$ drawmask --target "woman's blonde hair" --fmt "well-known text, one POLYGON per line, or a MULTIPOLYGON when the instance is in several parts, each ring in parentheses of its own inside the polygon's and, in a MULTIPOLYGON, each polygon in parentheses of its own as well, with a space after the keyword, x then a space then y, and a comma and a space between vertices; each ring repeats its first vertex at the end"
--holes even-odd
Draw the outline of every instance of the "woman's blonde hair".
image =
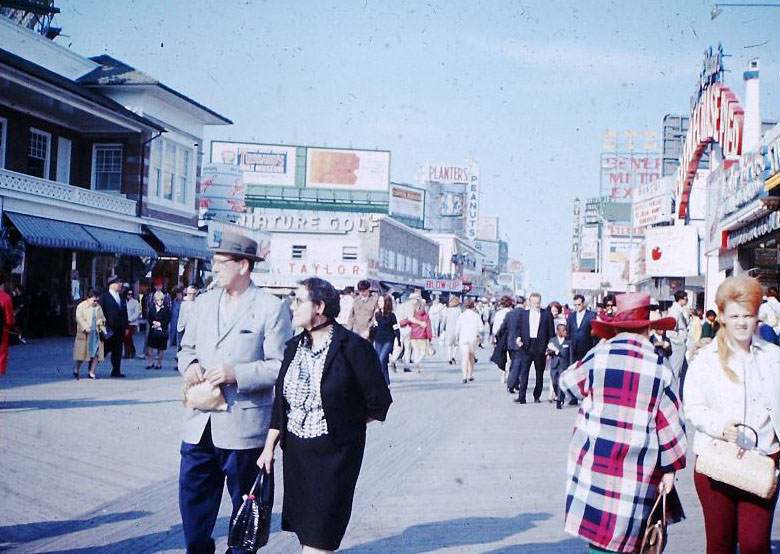
MULTIPOLYGON (((753 314, 757 314, 763 300, 763 289, 758 279, 745 275, 741 275, 727 278, 717 289, 715 300, 721 320, 725 322, 723 315, 727 303, 733 302, 739 304, 753 314)), ((716 338, 717 342, 719 360, 724 371, 732 382, 739 382, 739 378, 729 366, 729 360, 731 356, 731 348, 729 344, 731 337, 727 325, 723 324, 720 328, 716 338)))

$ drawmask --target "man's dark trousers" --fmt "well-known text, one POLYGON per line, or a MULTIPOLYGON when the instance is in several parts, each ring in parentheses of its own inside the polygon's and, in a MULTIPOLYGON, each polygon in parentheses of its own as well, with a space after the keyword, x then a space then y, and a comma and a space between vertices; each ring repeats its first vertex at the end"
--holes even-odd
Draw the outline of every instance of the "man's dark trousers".
POLYGON ((535 385, 533 391, 534 400, 538 400, 541 396, 543 388, 543 380, 546 361, 545 351, 546 345, 537 348, 537 339, 531 338, 527 351, 521 351, 520 362, 519 383, 518 387, 519 389, 518 398, 525 401, 528 384, 531 364, 534 364, 536 379, 535 385))
POLYGON ((521 371, 521 359, 525 353, 521 350, 509 350, 510 362, 510 368, 506 384, 507 388, 511 390, 515 389, 518 387, 520 371, 521 371))
POLYGON ((181 443, 181 462, 179 484, 179 503, 187 549, 187 554, 214 554, 215 544, 211 536, 218 516, 225 480, 233 503, 232 517, 242 505, 242 495, 248 493, 257 476, 259 469, 256 463, 262 449, 232 450, 221 449, 213 445, 209 421, 198 444, 181 443))
POLYGON ((112 369, 111 375, 113 376, 121 374, 121 365, 124 337, 123 333, 118 333, 114 331, 113 335, 105 341, 104 347, 110 354, 112 369))

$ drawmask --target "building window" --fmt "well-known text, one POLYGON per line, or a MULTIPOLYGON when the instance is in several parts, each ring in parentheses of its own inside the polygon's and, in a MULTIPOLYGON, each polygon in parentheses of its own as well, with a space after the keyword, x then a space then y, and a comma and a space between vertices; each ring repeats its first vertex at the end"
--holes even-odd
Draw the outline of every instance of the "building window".
POLYGON ((0 168, 5 168, 6 139, 7 131, 7 120, 4 118, 0 118, 0 168))
POLYGON ((292 245, 292 259, 305 259, 306 248, 307 249, 306 245, 292 245))
POLYGON ((412 273, 415 275, 419 275, 418 270, 419 272, 419 262, 416 258, 412 258, 412 273))
POLYGON ((30 128, 30 132, 28 146, 28 174, 34 176, 48 179, 50 163, 50 153, 51 135, 47 133, 34 128, 30 128))
POLYGON ((160 138, 152 142, 150 157, 149 186, 149 193, 151 197, 169 201, 184 205, 189 204, 194 195, 194 157, 192 149, 183 146, 167 139, 160 138))
POLYGON ((98 191, 121 192, 122 165, 122 144, 93 144, 92 188, 98 191))
POLYGON ((342 261, 354 261, 358 259, 358 246, 344 246, 342 249, 342 261))

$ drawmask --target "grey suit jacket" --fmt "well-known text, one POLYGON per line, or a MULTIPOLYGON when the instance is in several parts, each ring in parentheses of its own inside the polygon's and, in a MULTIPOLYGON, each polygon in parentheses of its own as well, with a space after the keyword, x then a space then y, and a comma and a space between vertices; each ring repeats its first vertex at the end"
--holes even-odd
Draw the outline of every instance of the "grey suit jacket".
POLYGON ((275 382, 279 372, 286 342, 292 335, 289 310, 284 309, 279 299, 251 285, 234 308, 229 321, 220 321, 219 307, 220 299, 225 293, 223 289, 215 289, 198 297, 192 309, 178 355, 178 369, 183 374, 192 362, 197 361, 205 371, 221 363, 235 366, 237 384, 221 385, 228 406, 227 412, 207 412, 186 408, 184 423, 183 441, 192 444, 198 443, 210 418, 212 440, 216 447, 235 450, 263 447, 270 421, 275 382))

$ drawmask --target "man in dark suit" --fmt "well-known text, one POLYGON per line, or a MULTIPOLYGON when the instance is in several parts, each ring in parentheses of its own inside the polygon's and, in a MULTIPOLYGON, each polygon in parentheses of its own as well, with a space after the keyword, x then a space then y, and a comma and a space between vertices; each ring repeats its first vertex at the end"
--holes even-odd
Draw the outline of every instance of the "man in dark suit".
POLYGON ((520 315, 525 310, 521 307, 517 307, 507 313, 499 330, 496 334, 497 336, 506 335, 506 348, 509 354, 510 360, 510 368, 506 383, 508 392, 512 393, 517 392, 518 380, 520 369, 520 360, 522 348, 519 340, 519 323, 520 315))
POLYGON ((541 295, 533 293, 528 297, 529 309, 519 313, 516 339, 515 344, 520 347, 519 356, 519 372, 518 397, 515 402, 525 404, 531 363, 533 363, 535 370, 536 380, 533 392, 534 402, 539 404, 543 386, 543 377, 545 368, 547 344, 555 334, 553 317, 549 310, 541 310, 541 295))
POLYGON ((598 339, 591 334, 591 322, 595 317, 594 312, 587 309, 587 305, 583 296, 577 293, 573 300, 574 310, 569 316, 567 323, 567 336, 571 342, 572 356, 572 363, 583 359, 585 355, 596 343, 598 339))
POLYGON ((128 317, 126 300, 121 293, 122 281, 118 276, 112 275, 108 280, 108 291, 101 295, 99 302, 106 319, 106 333, 107 337, 104 346, 106 352, 110 354, 112 368, 111 377, 122 378, 126 377, 120 370, 125 329, 128 324, 128 317))

